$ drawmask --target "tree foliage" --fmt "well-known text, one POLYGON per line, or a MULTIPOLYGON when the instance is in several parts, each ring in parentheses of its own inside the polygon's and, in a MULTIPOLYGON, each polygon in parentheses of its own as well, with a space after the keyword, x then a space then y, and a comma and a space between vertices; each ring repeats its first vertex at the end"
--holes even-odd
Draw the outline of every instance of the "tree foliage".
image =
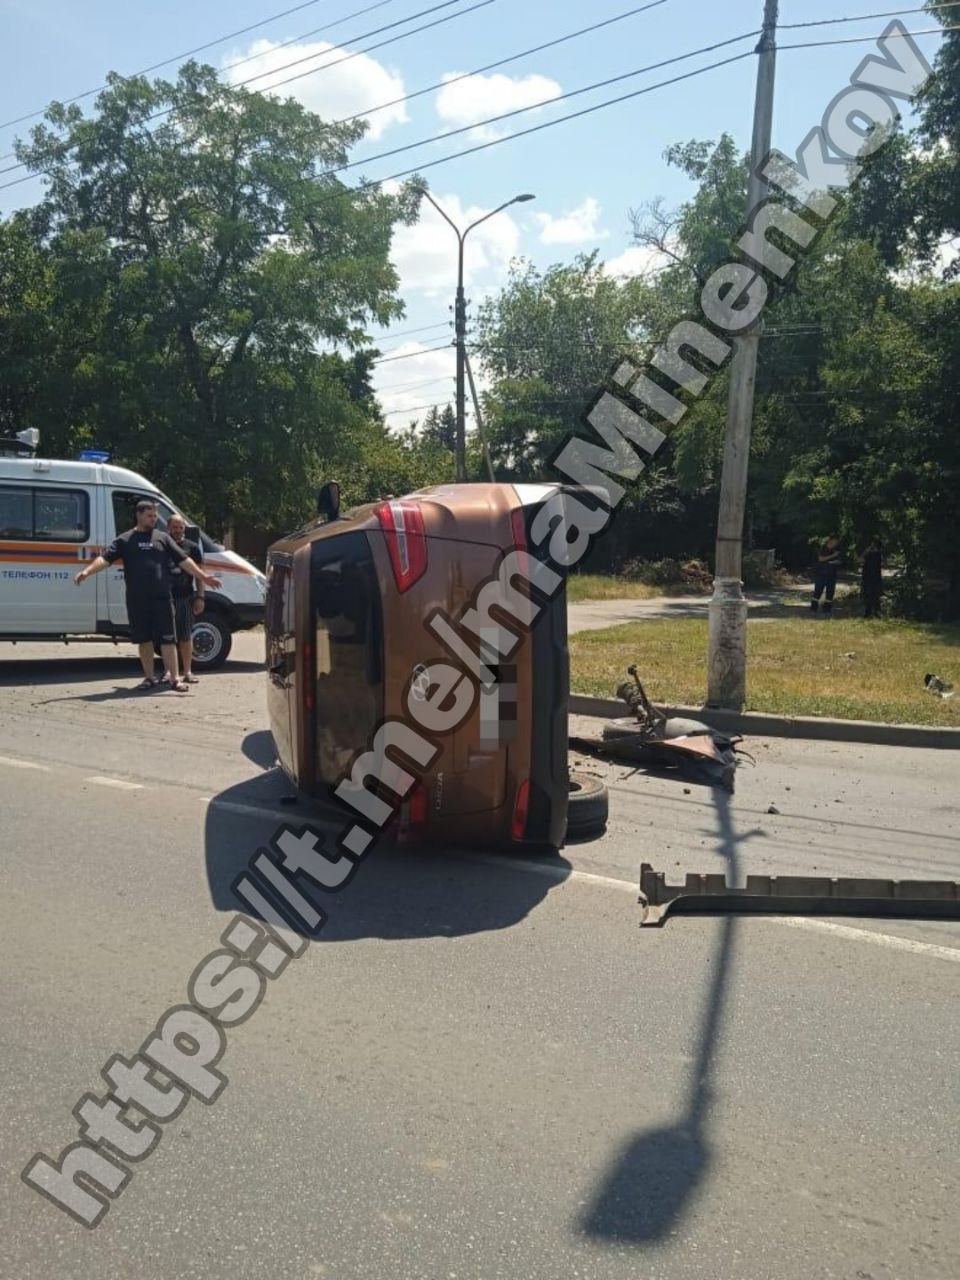
POLYGON ((76 106, 54 105, 18 156, 47 180, 47 192, 39 206, 0 225, 1 356, 6 373, 0 410, 7 425, 40 427, 46 452, 67 456, 93 442, 156 479, 217 532, 236 518, 274 526, 299 518, 307 493, 332 468, 357 492, 369 489, 371 457, 390 455, 392 446, 371 391, 367 325, 387 323, 402 312, 390 250, 394 225, 416 217, 417 193, 409 187, 391 195, 375 187, 347 187, 335 174, 365 130, 362 123, 327 123, 298 104, 224 85, 210 68, 188 62, 174 82, 112 77, 89 118, 76 106), (357 353, 346 357, 328 352, 335 344, 357 353))

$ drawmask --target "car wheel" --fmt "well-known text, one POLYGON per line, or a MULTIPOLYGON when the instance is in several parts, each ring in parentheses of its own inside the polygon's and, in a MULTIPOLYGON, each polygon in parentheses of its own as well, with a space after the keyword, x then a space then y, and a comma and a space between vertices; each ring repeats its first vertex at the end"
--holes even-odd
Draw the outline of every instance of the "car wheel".
POLYGON ((598 779, 590 775, 571 771, 569 777, 567 839, 587 839, 603 834, 608 820, 608 794, 606 786, 598 779))
POLYGON ((210 612, 199 617, 194 624, 192 632, 193 652, 193 666, 200 670, 210 670, 222 665, 229 655, 232 645, 232 633, 229 623, 223 615, 217 612, 210 612))

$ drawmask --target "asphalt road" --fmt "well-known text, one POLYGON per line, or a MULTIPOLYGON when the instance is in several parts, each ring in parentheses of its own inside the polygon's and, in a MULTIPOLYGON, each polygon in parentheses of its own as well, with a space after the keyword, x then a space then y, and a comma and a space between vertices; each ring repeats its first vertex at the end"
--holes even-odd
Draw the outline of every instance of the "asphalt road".
POLYGON ((91 1232, 24 1187, 18 1174, 38 1150, 54 1157, 78 1135, 72 1110, 86 1092, 105 1093, 98 1071, 117 1052, 131 1058, 168 1008, 184 1001, 191 972, 214 949, 238 906, 228 885, 280 825, 308 819, 272 769, 255 638, 241 638, 239 662, 206 677, 191 695, 130 695, 136 664, 99 647, 0 650, 0 797, 6 986, 2 989, 1 1274, 22 1277, 282 1277, 483 1280, 496 1277, 787 1280, 946 1280, 960 1274, 958 1119, 960 924, 682 918, 640 933, 634 892, 641 859, 679 876, 686 870, 847 872, 960 877, 957 765, 954 753, 755 740, 732 799, 682 779, 583 760, 612 786, 609 834, 542 863, 388 850, 375 853, 345 891, 328 896, 324 932, 269 985, 264 1003, 226 1038, 223 1094, 209 1107, 193 1098, 91 1232))

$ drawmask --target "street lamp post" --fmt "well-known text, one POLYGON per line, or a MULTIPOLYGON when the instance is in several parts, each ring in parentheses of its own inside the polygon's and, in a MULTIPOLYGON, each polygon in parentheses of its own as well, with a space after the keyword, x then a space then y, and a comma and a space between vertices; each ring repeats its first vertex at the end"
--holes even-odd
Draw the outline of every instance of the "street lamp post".
POLYGON ((536 197, 530 193, 523 193, 505 202, 471 224, 462 232, 425 188, 420 192, 452 228, 458 239, 458 277, 454 313, 455 319, 456 369, 456 416, 455 477, 457 482, 464 482, 466 478, 465 420, 466 324, 466 303, 464 291, 464 242, 470 231, 496 214, 515 204, 532 200, 536 197))

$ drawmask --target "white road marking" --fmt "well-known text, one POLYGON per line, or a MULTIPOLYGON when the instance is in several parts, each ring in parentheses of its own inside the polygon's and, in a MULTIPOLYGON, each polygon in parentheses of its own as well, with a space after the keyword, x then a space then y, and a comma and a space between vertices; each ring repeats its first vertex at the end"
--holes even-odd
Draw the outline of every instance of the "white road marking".
POLYGON ((50 771, 49 766, 44 765, 28 761, 0 756, 0 765, 13 768, 39 770, 40 771, 50 771))
POLYGON ((87 782, 102 786, 111 787, 116 789, 129 790, 144 789, 143 784, 135 783, 124 780, 102 776, 91 776, 86 779, 87 782))
POLYGON ((877 932, 829 922, 799 917, 771 917, 778 923, 794 928, 831 933, 836 936, 949 961, 960 964, 960 949, 877 932))

